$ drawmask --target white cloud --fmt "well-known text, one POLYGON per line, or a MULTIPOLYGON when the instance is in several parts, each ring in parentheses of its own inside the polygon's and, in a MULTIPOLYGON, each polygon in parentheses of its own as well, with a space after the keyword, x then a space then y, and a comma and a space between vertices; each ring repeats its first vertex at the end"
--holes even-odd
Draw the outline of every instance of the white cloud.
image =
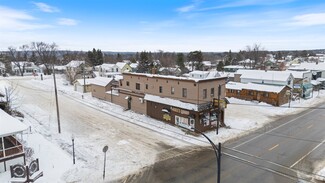
POLYGON ((195 7, 195 5, 190 5, 182 7, 181 7, 176 10, 181 13, 185 13, 190 11, 194 9, 195 7))
POLYGON ((41 11, 49 13, 59 12, 60 10, 57 8, 41 2, 33 2, 33 4, 37 6, 41 11))
POLYGON ((0 29, 4 30, 19 31, 24 30, 28 30, 44 28, 50 27, 50 25, 44 24, 36 24, 30 21, 37 19, 23 11, 19 10, 17 10, 2 6, 0 6, 0 29))
POLYGON ((73 26, 78 24, 78 21, 73 19, 65 18, 61 18, 59 19, 58 20, 58 24, 61 25, 73 26))
POLYGON ((311 14, 306 14, 300 15, 293 17, 294 22, 291 24, 296 25, 306 26, 321 25, 325 25, 325 13, 313 13, 311 14))
POLYGON ((273 5, 284 4, 289 3, 294 1, 296 0, 239 0, 237 1, 231 1, 228 3, 221 4, 216 6, 204 8, 199 9, 198 11, 206 11, 219 9, 230 8, 242 7, 249 6, 266 6, 273 5))

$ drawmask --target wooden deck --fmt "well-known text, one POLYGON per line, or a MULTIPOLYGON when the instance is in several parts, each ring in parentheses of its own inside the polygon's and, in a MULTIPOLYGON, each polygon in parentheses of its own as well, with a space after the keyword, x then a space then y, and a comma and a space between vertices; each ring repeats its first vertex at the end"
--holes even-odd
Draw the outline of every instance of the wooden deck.
POLYGON ((2 144, 2 139, 0 139, 0 162, 3 162, 7 160, 12 159, 21 156, 25 155, 24 154, 24 149, 22 144, 12 136, 8 136, 3 138, 4 142, 2 144), (4 148, 3 146, 4 144, 4 148))

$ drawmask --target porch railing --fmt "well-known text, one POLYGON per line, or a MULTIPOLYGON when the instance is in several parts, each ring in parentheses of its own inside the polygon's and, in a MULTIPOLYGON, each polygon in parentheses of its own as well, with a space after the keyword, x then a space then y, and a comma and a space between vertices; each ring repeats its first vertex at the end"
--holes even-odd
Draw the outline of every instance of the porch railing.
POLYGON ((22 145, 17 145, 19 146, 14 146, 9 148, 3 149, 5 150, 0 150, 0 161, 3 157, 4 158, 18 154, 22 153, 24 152, 23 147, 22 145))

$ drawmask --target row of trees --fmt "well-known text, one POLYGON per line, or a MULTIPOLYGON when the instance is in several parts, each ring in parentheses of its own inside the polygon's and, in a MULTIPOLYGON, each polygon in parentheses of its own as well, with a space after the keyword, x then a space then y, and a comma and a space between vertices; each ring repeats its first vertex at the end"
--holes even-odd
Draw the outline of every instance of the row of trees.
POLYGON ((11 68, 10 62, 12 62, 19 70, 22 76, 23 75, 25 68, 25 64, 21 62, 23 61, 33 62, 39 65, 44 65, 45 69, 45 74, 50 74, 52 69, 51 66, 56 63, 57 59, 57 50, 58 46, 54 43, 48 44, 49 43, 39 42, 31 42, 33 43, 23 45, 18 48, 13 47, 9 47, 8 49, 8 53, 7 66, 11 68))
POLYGON ((234 53, 230 50, 222 53, 208 52, 194 51, 187 53, 165 52, 161 50, 154 52, 149 52, 145 51, 133 53, 123 53, 103 52, 99 49, 94 48, 88 52, 78 51, 64 51, 58 50, 58 46, 54 43, 36 42, 31 42, 33 43, 23 45, 17 48, 11 47, 8 48, 8 55, 7 62, 13 62, 23 75, 24 71, 24 65, 21 65, 19 61, 28 61, 33 62, 37 65, 43 64, 45 68, 45 74, 50 74, 52 69, 52 64, 64 65, 73 60, 85 60, 89 66, 93 66, 100 65, 104 63, 114 63, 126 60, 133 62, 139 61, 139 72, 151 72, 153 68, 161 67, 172 67, 176 64, 183 71, 185 69, 185 63, 187 63, 191 66, 190 70, 203 70, 203 60, 210 60, 213 64, 217 64, 217 70, 223 70, 224 65, 237 65, 239 61, 247 59, 254 60, 249 67, 255 68, 264 64, 266 54, 271 53, 275 55, 275 59, 283 59, 286 55, 290 54, 296 57, 300 56, 305 57, 316 54, 311 51, 286 51, 268 52, 259 44, 254 44, 251 46, 247 46, 245 50, 241 50, 238 52, 234 53))

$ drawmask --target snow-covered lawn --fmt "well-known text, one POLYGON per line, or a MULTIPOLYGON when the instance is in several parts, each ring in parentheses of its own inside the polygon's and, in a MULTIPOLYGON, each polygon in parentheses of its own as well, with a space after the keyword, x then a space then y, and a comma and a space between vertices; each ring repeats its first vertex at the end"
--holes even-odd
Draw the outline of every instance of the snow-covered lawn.
MULTIPOLYGON (((85 161, 78 160, 76 165, 72 165, 71 138, 72 130, 60 135, 56 134, 57 132, 49 130, 49 126, 37 124, 44 121, 54 121, 55 110, 50 118, 47 114, 42 115, 43 111, 40 107, 30 104, 21 106, 22 111, 31 115, 25 115, 24 122, 32 126, 33 131, 25 133, 24 138, 28 143, 28 146, 34 149, 34 157, 39 157, 41 168, 45 174, 40 180, 47 182, 84 182, 91 180, 101 181, 103 156, 99 156, 97 151, 93 153, 95 157, 89 158, 94 162, 90 163, 85 161)), ((316 105, 325 101, 325 90, 318 92, 314 92, 313 98, 305 100, 295 101, 291 102, 291 106, 289 109, 288 104, 278 107, 274 107, 264 103, 257 103, 230 98, 230 103, 227 108, 225 114, 225 123, 230 128, 221 128, 217 136, 214 130, 205 134, 215 142, 224 142, 230 139, 238 137, 263 126, 273 120, 277 116, 298 113, 308 107, 316 105)), ((86 105, 125 120, 142 128, 150 129, 161 135, 166 136, 166 140, 159 136, 155 137, 165 141, 172 139, 179 139, 174 142, 170 142, 169 145, 177 147, 182 147, 195 144, 200 145, 209 145, 202 136, 196 137, 189 135, 185 131, 181 129, 130 111, 125 111, 120 107, 114 104, 93 98, 89 93, 85 94, 73 91, 73 86, 69 85, 64 85, 64 79, 59 75, 57 78, 57 83, 59 94, 76 100, 81 104, 86 105)), ((150 149, 142 149, 146 154, 139 154, 139 149, 130 149, 124 150, 132 141, 129 139, 119 139, 115 138, 109 145, 109 152, 108 165, 106 175, 110 180, 115 179, 132 172, 155 161, 155 155, 160 152, 150 149), (131 165, 120 157, 126 157, 132 160, 134 165, 131 165)), ((45 76, 43 81, 36 77, 24 77, 24 83, 32 87, 53 92, 53 80, 51 76, 45 76)), ((0 79, 0 89, 7 84, 7 79, 14 80, 23 79, 19 77, 12 77, 10 78, 0 79)), ((79 144, 79 148, 86 150, 95 148, 90 146, 85 138, 84 143, 79 144)), ((9 178, 9 172, 0 174, 0 182, 7 182, 9 178)), ((98 142, 92 141, 92 146, 98 146, 100 152, 104 142, 98 140, 98 142)), ((78 159, 84 159, 84 156, 80 152, 76 154, 78 159)), ((96 134, 89 134, 89 139, 94 135, 96 134)), ((87 152, 88 156, 92 152, 87 152)))

